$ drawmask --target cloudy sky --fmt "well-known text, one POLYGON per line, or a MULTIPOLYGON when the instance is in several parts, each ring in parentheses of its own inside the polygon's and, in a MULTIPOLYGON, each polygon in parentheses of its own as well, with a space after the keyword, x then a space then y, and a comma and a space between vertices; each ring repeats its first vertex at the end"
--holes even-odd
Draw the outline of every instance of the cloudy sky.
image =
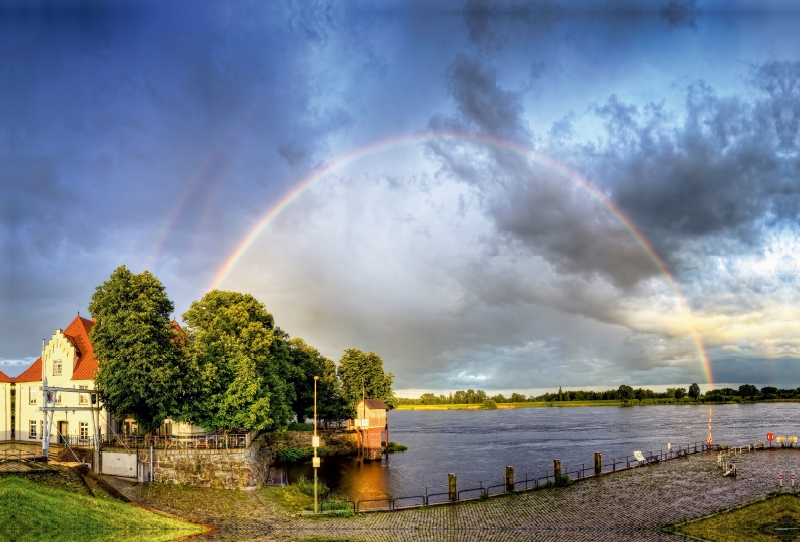
POLYGON ((702 351, 705 347, 714 382, 800 386, 798 305, 800 72, 799 14, 790 2, 748 3, 734 0, 432 1, 32 2, 0 2, 0 369, 14 376, 39 355, 41 340, 86 310, 92 293, 118 265, 151 270, 164 283, 179 315, 213 286, 254 294, 290 335, 304 338, 335 361, 350 346, 381 354, 399 390, 527 390, 557 387, 663 386, 708 381, 702 351), (227 274, 224 267, 249 233, 258 232, 227 274))

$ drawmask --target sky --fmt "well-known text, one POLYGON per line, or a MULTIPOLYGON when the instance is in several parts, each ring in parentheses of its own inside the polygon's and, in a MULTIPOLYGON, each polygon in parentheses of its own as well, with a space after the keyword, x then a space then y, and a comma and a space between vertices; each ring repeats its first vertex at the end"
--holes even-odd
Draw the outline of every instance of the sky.
POLYGON ((0 370, 15 376, 40 354, 41 341, 87 310, 92 293, 119 266, 155 273, 176 305, 176 319, 212 288, 250 293, 266 305, 282 329, 338 361, 347 347, 379 353, 401 396, 469 388, 502 391, 566 388, 662 387, 746 382, 790 388, 800 387, 799 252, 800 11, 791 3, 717 0, 364 1, 96 1, 29 2, 4 0, 0 2, 0 370))

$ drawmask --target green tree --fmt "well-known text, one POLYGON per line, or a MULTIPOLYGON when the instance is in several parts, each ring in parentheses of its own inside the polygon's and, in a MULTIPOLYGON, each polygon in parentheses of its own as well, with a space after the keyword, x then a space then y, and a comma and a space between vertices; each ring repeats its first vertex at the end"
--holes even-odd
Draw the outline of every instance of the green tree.
POLYGON ((133 416, 144 431, 151 431, 160 426, 165 419, 175 414, 186 397, 187 367, 179 339, 169 317, 175 306, 167 297, 164 286, 148 271, 133 275, 124 265, 115 270, 107 281, 96 288, 89 305, 89 311, 96 322, 90 333, 98 368, 94 381, 100 399, 108 410, 118 417, 133 416))
POLYGON ((621 385, 617 391, 617 396, 619 400, 628 400, 632 399, 634 395, 634 391, 632 387, 627 385, 621 385))
POLYGON ((689 388, 688 391, 688 396, 693 399, 697 399, 700 395, 700 389, 698 384, 696 383, 692 383, 689 388))
POLYGON ((687 394, 686 388, 677 388, 675 391, 675 398, 680 400, 684 398, 687 394))
POLYGON ((392 389, 393 373, 384 373, 382 358, 373 352, 365 353, 357 349, 347 349, 344 354, 338 368, 338 373, 342 383, 343 391, 348 407, 354 407, 362 397, 362 382, 365 398, 375 398, 380 399, 391 409, 395 408, 396 400, 392 389))
POLYGON ((189 341, 193 372, 193 400, 186 402, 182 417, 210 430, 243 428, 252 429, 273 429, 286 427, 292 417, 291 405, 295 398, 294 388, 288 381, 296 378, 287 334, 274 325, 273 317, 260 302, 251 295, 225 291, 213 290, 192 304, 183 317, 189 327, 189 341))
POLYGON ((314 376, 320 377, 317 383, 317 415, 319 419, 331 422, 336 422, 352 417, 342 394, 341 382, 338 377, 334 362, 326 358, 316 349, 308 344, 301 338, 292 338, 289 344, 295 370, 290 380, 294 387, 295 398, 292 404, 292 409, 296 414, 298 421, 313 417, 314 381, 314 376))
POLYGON ((756 396, 759 392, 755 385, 748 384, 744 384, 739 387, 738 393, 741 397, 746 398, 752 398, 756 396))

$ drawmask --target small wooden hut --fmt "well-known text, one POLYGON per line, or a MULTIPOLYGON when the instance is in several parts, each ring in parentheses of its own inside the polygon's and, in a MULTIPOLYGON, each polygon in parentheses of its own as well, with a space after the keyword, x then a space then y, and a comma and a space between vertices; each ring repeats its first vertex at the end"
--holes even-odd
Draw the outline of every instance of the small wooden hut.
POLYGON ((388 407, 381 399, 366 399, 358 402, 356 406, 356 417, 353 421, 353 425, 359 433, 359 447, 365 460, 375 460, 380 459, 382 452, 382 442, 386 442, 388 447, 389 430, 386 414, 388 407))

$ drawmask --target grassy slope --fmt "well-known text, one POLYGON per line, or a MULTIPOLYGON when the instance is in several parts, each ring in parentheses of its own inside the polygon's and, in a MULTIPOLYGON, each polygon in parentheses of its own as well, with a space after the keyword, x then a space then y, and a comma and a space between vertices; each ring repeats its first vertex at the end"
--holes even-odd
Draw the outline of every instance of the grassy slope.
POLYGON ((205 531, 204 527, 157 514, 106 496, 95 497, 88 494, 54 487, 43 486, 25 477, 11 476, 0 478, 0 531, 20 533, 19 540, 32 541, 70 540, 81 541, 107 540, 111 539, 127 541, 168 541, 205 531))
POLYGON ((779 536, 774 528, 778 526, 792 527, 796 528, 800 518, 800 498, 792 494, 775 495, 750 505, 684 524, 672 531, 681 534, 685 534, 713 542, 752 542, 796 539, 794 533, 790 531, 787 538, 779 536))

